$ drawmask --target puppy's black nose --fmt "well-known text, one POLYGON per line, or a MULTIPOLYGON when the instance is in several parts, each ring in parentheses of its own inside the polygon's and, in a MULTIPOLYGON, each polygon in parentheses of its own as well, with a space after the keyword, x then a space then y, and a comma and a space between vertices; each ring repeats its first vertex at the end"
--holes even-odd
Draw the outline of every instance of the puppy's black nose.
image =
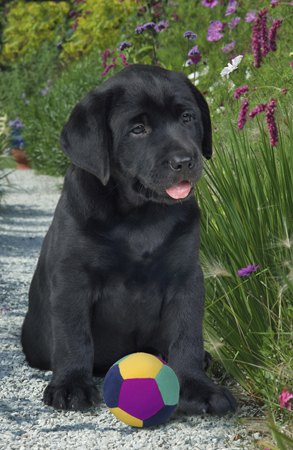
POLYGON ((170 161, 170 166, 172 169, 172 170, 176 171, 192 169, 194 165, 194 160, 192 157, 188 156, 174 156, 170 161))

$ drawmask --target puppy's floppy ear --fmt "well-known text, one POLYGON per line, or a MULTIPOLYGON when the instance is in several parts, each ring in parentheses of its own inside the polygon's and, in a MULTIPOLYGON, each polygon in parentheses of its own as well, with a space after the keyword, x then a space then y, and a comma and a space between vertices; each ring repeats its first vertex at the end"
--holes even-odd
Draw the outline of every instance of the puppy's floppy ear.
POLYGON ((207 159, 211 159, 213 151, 212 148, 212 132, 210 114, 208 105, 204 97, 196 87, 188 79, 188 85, 194 97, 199 108, 201 113, 201 117, 203 125, 202 151, 203 155, 207 159))
POLYGON ((111 99, 109 93, 105 91, 101 92, 97 89, 88 93, 73 109, 68 121, 63 128, 60 138, 60 145, 62 150, 70 159, 76 165, 92 173, 98 177, 105 186, 109 180, 110 174, 110 161, 109 154, 112 144, 111 135, 107 119, 110 111, 111 103, 111 99))

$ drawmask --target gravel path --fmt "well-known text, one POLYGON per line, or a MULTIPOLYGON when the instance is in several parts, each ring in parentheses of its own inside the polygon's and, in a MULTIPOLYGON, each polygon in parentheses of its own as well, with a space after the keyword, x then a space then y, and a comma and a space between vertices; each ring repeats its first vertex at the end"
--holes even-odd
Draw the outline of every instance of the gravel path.
MULTIPOLYGON (((50 371, 44 372, 30 368, 25 361, 20 342, 20 330, 27 307, 27 299, 29 286, 37 261, 43 238, 51 222, 53 213, 60 194, 60 185, 63 180, 44 176, 36 176, 32 170, 12 172, 9 176, 0 212, 0 344, 1 353, 0 362, 0 449, 60 449, 89 449, 94 450, 107 449, 192 449, 196 450, 247 449, 250 442, 250 436, 234 441, 235 436, 247 434, 244 428, 236 424, 236 418, 247 413, 252 414, 251 408, 247 406, 238 414, 221 417, 203 416, 188 416, 176 410, 168 421, 159 426, 147 429, 133 428, 120 422, 112 415, 103 402, 100 406, 85 412, 70 411, 66 412, 56 411, 42 404, 42 392, 52 376, 50 371)), ((96 383, 101 393, 103 378, 95 378, 96 383)))

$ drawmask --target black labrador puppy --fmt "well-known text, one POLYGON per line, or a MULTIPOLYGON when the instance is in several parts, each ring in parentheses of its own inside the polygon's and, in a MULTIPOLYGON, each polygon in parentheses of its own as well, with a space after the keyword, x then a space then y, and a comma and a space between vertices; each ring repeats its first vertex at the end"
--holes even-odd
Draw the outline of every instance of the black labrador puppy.
POLYGON ((212 154, 211 124, 208 106, 204 98, 184 74, 148 65, 130 65, 87 94, 75 107, 62 131, 60 143, 62 149, 72 162, 67 172, 61 197, 56 209, 52 224, 44 240, 38 264, 30 287, 29 306, 22 329, 22 344, 28 363, 34 367, 53 371, 52 379, 44 392, 44 403, 57 409, 83 409, 99 404, 99 395, 92 378, 93 373, 105 373, 110 366, 123 356, 137 351, 159 353, 174 370, 180 382, 180 408, 191 414, 221 414, 236 411, 236 401, 228 390, 213 383, 204 372, 211 358, 204 350, 202 332, 205 293, 202 270, 199 264, 199 211, 194 195, 194 184, 199 180, 203 166, 202 155, 209 159, 212 154))

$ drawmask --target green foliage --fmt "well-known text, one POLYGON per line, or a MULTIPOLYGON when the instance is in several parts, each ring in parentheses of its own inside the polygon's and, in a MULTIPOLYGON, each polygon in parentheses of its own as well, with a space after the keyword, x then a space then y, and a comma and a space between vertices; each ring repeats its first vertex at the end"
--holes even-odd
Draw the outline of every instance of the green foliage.
POLYGON ((75 32, 72 35, 63 45, 63 51, 61 55, 62 60, 67 62, 80 59, 81 55, 86 55, 92 52, 103 51, 108 48, 117 47, 121 35, 122 27, 125 33, 133 26, 133 15, 137 10, 137 3, 133 0, 124 0, 122 3, 117 0, 113 0, 110 2, 106 0, 87 0, 87 3, 79 3, 75 8, 77 14, 82 14, 77 19, 73 17, 69 23, 73 26, 75 21, 78 20, 75 32))
POLYGON ((67 121, 74 105, 88 92, 97 87, 97 81, 102 70, 101 62, 97 62, 95 55, 91 55, 81 61, 77 61, 71 64, 67 70, 63 70, 55 81, 47 85, 48 91, 36 92, 29 97, 30 103, 26 105, 23 99, 23 110, 22 115, 25 119, 25 125, 23 129, 23 137, 26 144, 25 149, 28 153, 30 162, 33 168, 41 173, 58 176, 63 174, 64 176, 70 162, 68 158, 60 151, 59 140, 60 134, 63 126, 67 121))
POLYGON ((65 32, 65 25, 70 6, 67 2, 28 2, 21 0, 14 4, 10 9, 7 24, 4 31, 3 48, 1 54, 0 62, 5 63, 10 63, 15 61, 19 58, 27 61, 32 59, 40 48, 40 46, 44 41, 48 41, 53 45, 57 45, 60 41, 65 32))
POLYGON ((281 392, 283 385, 292 384, 293 369, 290 365, 293 355, 292 289, 285 279, 292 283, 293 265, 292 251, 293 243, 293 191, 288 187, 293 185, 293 135, 292 116, 287 116, 287 128, 280 135, 280 141, 277 149, 271 147, 260 123, 259 128, 261 141, 258 145, 251 141, 245 128, 241 133, 233 127, 228 119, 226 125, 230 132, 230 139, 225 146, 219 144, 215 133, 215 156, 205 167, 205 173, 198 185, 197 192, 202 213, 201 252, 200 256, 204 271, 206 286, 206 332, 221 362, 242 386, 269 402, 281 392), (243 278, 237 276, 237 270, 254 263, 260 266, 257 272, 243 278), (281 271, 285 277, 280 276, 281 271))

